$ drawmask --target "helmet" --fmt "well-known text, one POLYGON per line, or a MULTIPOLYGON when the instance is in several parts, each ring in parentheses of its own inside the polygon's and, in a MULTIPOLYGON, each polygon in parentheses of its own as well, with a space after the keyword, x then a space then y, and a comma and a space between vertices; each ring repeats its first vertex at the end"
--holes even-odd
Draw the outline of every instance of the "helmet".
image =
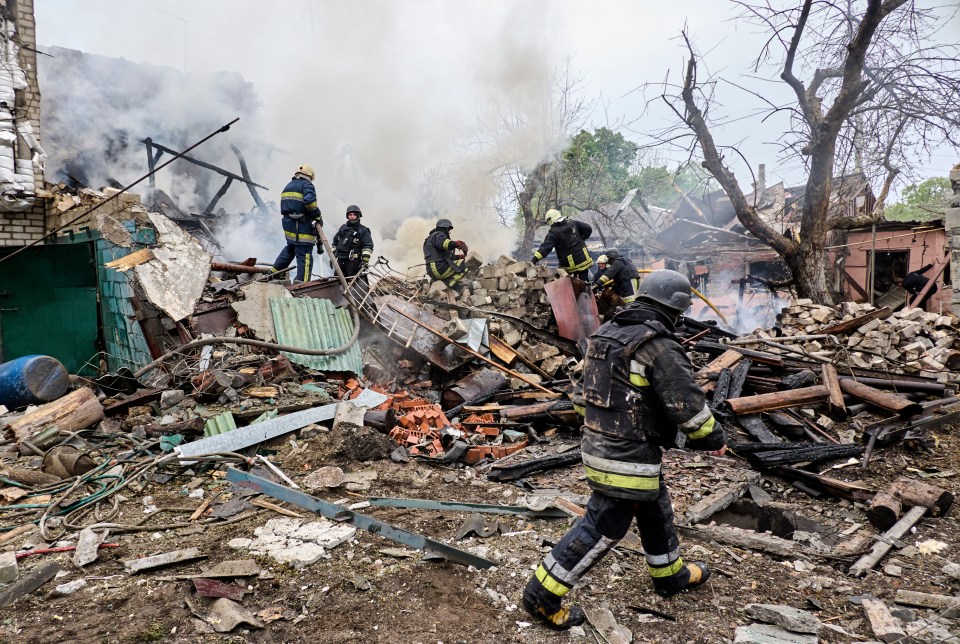
POLYGON ((607 264, 609 263, 608 259, 608 255, 604 254, 597 258, 597 264, 607 264))
POLYGON ((449 230, 453 229, 453 225, 451 221, 445 218, 440 218, 437 222, 435 227, 438 229, 449 230))
POLYGON ((658 304, 676 313, 683 313, 691 304, 691 298, 692 290, 690 282, 686 276, 678 272, 670 270, 657 270, 647 275, 640 285, 637 295, 637 299, 658 304))
POLYGON ((622 256, 621 255, 617 248, 612 248, 605 251, 605 255, 610 261, 617 259, 622 256))
POLYGON ((356 213, 358 219, 362 217, 362 213, 360 209, 357 205, 349 205, 346 210, 346 214, 347 216, 352 213, 356 213))
POLYGON ((563 219, 563 217, 560 211, 556 209, 549 209, 545 215, 545 220, 548 225, 552 225, 563 219))
POLYGON ((297 169, 296 173, 306 175, 312 182, 315 178, 315 171, 310 165, 306 164, 302 164, 297 169))

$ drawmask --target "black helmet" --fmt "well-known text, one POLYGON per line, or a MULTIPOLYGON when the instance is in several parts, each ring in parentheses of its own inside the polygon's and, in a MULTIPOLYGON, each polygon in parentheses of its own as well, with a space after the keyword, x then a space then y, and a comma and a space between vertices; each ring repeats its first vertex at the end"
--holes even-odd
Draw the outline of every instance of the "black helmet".
POLYGON ((451 221, 445 218, 442 218, 437 221, 436 226, 437 229, 445 230, 449 230, 453 229, 453 225, 451 221))
POLYGON ((362 213, 360 209, 357 205, 349 205, 346 210, 346 217, 351 213, 356 213, 358 218, 358 219, 362 217, 362 213))
POLYGON ((641 284, 636 296, 638 300, 643 300, 660 305, 676 313, 683 313, 691 304, 692 287, 687 277, 679 272, 668 270, 656 270, 645 277, 641 284))
POLYGON ((620 252, 616 248, 607 249, 604 253, 611 262, 621 256, 620 252))

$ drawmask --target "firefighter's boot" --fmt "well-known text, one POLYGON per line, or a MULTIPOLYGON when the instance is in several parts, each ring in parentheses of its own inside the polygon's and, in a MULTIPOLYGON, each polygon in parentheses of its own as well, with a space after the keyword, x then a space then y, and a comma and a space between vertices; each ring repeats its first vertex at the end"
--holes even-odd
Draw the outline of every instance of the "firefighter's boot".
POLYGON ((523 601, 523 606, 527 613, 548 627, 555 630, 568 630, 574 626, 578 626, 584 623, 586 619, 585 615, 582 609, 575 605, 568 607, 562 607, 558 610, 549 614, 545 608, 529 601, 525 597, 523 601))
POLYGON ((654 579, 654 588, 656 593, 662 597, 668 598, 685 590, 696 588, 706 582, 710 577, 711 573, 706 563, 697 561, 689 562, 675 575, 660 579, 654 579))

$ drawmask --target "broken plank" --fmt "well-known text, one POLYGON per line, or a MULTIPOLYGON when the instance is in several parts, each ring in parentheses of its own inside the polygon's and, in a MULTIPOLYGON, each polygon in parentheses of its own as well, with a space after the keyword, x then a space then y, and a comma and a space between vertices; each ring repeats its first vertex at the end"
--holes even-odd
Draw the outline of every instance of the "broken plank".
POLYGON ((743 482, 713 493, 703 498, 694 504, 688 507, 684 513, 683 523, 689 525, 700 523, 717 512, 723 510, 742 497, 750 484, 759 480, 759 474, 752 473, 752 480, 743 482))
POLYGON ((708 379, 712 375, 719 374, 723 369, 727 369, 733 366, 743 358, 742 354, 732 349, 727 349, 719 356, 706 365, 697 373, 697 377, 701 379, 708 379))
POLYGON ((121 272, 125 272, 139 265, 151 260, 155 257, 151 249, 147 248, 129 254, 115 260, 105 263, 104 266, 121 272))
POLYGON ((894 412, 904 418, 908 418, 922 413, 923 409, 919 404, 892 392, 883 391, 848 378, 840 379, 840 389, 844 392, 878 407, 894 412))
POLYGON ((854 318, 850 320, 839 322, 818 331, 819 334, 830 335, 841 334, 860 327, 864 324, 875 319, 882 319, 888 317, 891 313, 891 308, 884 307, 858 317, 854 318))
POLYGON ((763 552, 777 556, 794 557, 807 551, 801 546, 795 542, 771 535, 732 527, 713 525, 697 525, 693 526, 679 525, 677 529, 692 534, 696 534, 707 540, 714 540, 723 544, 743 549, 763 552))
POLYGON ((189 562, 208 557, 205 555, 201 554, 198 548, 190 548, 188 549, 178 550, 152 556, 131 560, 126 560, 122 562, 127 572, 133 574, 167 566, 189 562))
POLYGON ((870 552, 864 555, 849 569, 848 574, 855 577, 863 576, 885 556, 893 546, 893 541, 902 538, 910 529, 926 512, 928 508, 917 506, 908 511, 898 522, 880 536, 880 540, 875 544, 870 552))
POLYGON ((784 440, 773 433, 757 414, 736 417, 736 422, 759 441, 763 443, 780 443, 784 440))
POLYGON ((828 397, 829 391, 825 386, 819 385, 817 386, 750 396, 726 400, 726 405, 733 413, 739 416, 821 402, 828 397))
POLYGON ((829 391, 829 396, 827 402, 828 416, 832 419, 838 421, 846 420, 847 412, 841 388, 838 374, 836 369, 833 364, 826 363, 821 365, 821 379, 822 383, 829 391))

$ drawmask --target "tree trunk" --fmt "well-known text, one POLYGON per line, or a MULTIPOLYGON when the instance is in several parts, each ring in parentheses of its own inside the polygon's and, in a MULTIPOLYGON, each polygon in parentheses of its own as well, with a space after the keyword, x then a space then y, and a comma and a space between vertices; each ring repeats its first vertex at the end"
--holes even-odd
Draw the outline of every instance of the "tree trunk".
POLYGON ((828 261, 828 256, 822 240, 819 245, 810 241, 802 240, 801 249, 798 253, 784 255, 784 259, 791 271, 798 297, 812 299, 815 303, 833 305, 833 299, 827 285, 826 273, 825 269, 828 261))

